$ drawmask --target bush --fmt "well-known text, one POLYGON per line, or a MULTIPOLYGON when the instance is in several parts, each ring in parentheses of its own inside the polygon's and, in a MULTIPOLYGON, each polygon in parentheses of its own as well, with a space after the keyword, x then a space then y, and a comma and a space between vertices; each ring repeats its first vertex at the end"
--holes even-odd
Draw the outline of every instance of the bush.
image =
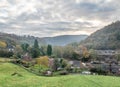
POLYGON ((9 58, 14 55, 14 53, 10 51, 6 50, 0 50, 0 57, 5 57, 9 58))
POLYGON ((109 73, 107 71, 103 70, 100 68, 93 68, 89 70, 91 71, 90 72, 94 73, 98 73, 100 75, 107 75, 109 73))
POLYGON ((30 67, 30 69, 36 73, 37 73, 44 75, 42 74, 48 70, 48 68, 46 67, 41 65, 35 64, 35 65, 30 67))

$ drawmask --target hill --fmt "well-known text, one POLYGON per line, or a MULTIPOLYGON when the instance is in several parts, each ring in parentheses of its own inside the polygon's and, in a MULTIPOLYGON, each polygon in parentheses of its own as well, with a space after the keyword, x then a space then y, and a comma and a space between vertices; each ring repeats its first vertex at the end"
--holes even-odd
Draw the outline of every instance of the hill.
POLYGON ((28 43, 32 45, 33 45, 35 39, 37 39, 40 45, 45 45, 50 44, 56 46, 62 46, 66 45, 70 43, 76 42, 80 42, 80 41, 85 39, 87 36, 88 35, 66 35, 51 37, 45 37, 41 38, 32 36, 19 36, 14 34, 0 33, 0 40, 5 41, 8 43, 12 43, 16 44, 14 43, 19 44, 24 43, 28 43))
POLYGON ((116 21, 118 22, 115 22, 107 26, 106 26, 103 28, 90 35, 90 36, 80 43, 80 44, 85 46, 89 48, 95 49, 99 49, 103 50, 106 49, 110 49, 115 50, 116 49, 120 49, 120 21, 116 21))
POLYGON ((75 42, 79 42, 87 38, 87 35, 60 35, 62 36, 51 37, 41 38, 48 44, 60 46, 64 46, 71 43, 75 42))
POLYGON ((28 72, 22 68, 16 65, 9 63, 0 63, 0 87, 93 87, 94 84, 94 87, 120 87, 119 80, 120 82, 120 78, 116 77, 104 76, 93 76, 77 75, 69 75, 65 76, 51 77, 47 77, 37 76, 28 72), (21 74, 21 76, 17 75, 13 76, 11 74, 13 73, 16 72, 20 74, 21 74))
MULTIPOLYGON (((20 36, 13 34, 4 33, 0 32, 0 40, 7 42, 9 44, 11 44, 11 42, 15 44, 29 43, 29 44, 33 45, 35 39, 39 39, 39 38, 32 36, 27 36, 23 35, 25 36, 20 36)), ((41 43, 39 44, 45 43, 43 41, 39 40, 41 43)))

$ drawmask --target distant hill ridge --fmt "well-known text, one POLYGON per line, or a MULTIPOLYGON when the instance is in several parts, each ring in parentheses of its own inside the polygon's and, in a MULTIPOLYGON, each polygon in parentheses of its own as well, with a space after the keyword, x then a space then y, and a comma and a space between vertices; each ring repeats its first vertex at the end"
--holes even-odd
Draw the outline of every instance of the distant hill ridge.
POLYGON ((79 42, 87 38, 87 35, 62 35, 60 36, 50 37, 42 38, 46 43, 59 46, 64 46, 71 43, 75 42, 79 42))
POLYGON ((85 39, 86 37, 87 39, 87 35, 64 35, 52 37, 45 37, 41 38, 32 36, 20 36, 13 34, 9 34, 0 32, 0 40, 6 41, 8 43, 13 42, 17 44, 25 43, 29 43, 29 44, 33 45, 35 39, 37 39, 40 45, 45 45, 50 44, 56 46, 64 46, 71 43, 75 42, 79 42, 85 39))

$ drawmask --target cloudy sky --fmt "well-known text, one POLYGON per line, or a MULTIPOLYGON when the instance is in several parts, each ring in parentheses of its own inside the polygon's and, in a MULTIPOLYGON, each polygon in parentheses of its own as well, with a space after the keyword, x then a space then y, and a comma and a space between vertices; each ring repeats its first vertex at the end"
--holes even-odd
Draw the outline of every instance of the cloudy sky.
POLYGON ((120 19, 120 4, 119 6, 120 0, 0 0, 0 32, 15 33, 13 34, 24 35, 32 35, 40 37, 44 37, 61 35, 72 34, 85 34, 89 35, 97 30, 110 23, 120 19))

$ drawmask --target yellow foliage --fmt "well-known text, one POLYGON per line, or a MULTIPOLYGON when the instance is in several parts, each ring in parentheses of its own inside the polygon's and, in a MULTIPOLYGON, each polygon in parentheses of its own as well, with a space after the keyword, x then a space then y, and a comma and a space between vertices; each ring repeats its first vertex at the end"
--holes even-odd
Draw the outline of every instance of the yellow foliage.
POLYGON ((0 41, 0 47, 5 48, 7 46, 6 42, 2 41, 0 41))
POLYGON ((42 56, 44 57, 37 58, 36 61, 38 65, 42 65, 48 67, 49 65, 49 58, 46 56, 42 56))
POLYGON ((89 53, 86 47, 82 47, 83 55, 84 58, 88 58, 89 57, 89 53))

